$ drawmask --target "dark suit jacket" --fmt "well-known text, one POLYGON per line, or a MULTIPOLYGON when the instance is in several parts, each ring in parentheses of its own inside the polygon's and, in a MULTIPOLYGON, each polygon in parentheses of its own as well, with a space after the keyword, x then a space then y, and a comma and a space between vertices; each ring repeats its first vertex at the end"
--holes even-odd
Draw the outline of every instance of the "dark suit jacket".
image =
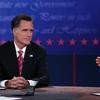
MULTIPOLYGON (((48 74, 46 60, 45 62, 46 58, 45 60, 46 53, 44 49, 34 43, 31 42, 27 47, 26 49, 23 65, 22 75, 25 79, 30 80, 36 80, 40 82, 36 85, 38 86, 36 87, 47 86, 49 81, 48 80, 48 74)), ((17 59, 14 43, 13 41, 9 41, 4 44, 0 46, 0 79, 3 80, 7 79, 11 79, 15 76, 19 76, 18 62, 17 59)))

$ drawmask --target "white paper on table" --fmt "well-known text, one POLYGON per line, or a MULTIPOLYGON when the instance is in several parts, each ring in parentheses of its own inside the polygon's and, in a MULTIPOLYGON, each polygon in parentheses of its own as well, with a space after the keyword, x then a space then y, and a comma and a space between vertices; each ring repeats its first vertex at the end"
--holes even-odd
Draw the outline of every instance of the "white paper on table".
POLYGON ((5 90, 7 88, 1 87, 0 86, 0 90, 5 90))
POLYGON ((10 97, 0 96, 0 100, 18 100, 23 98, 14 97, 10 97))
POLYGON ((91 94, 94 94, 92 95, 100 96, 100 92, 96 92, 91 94))

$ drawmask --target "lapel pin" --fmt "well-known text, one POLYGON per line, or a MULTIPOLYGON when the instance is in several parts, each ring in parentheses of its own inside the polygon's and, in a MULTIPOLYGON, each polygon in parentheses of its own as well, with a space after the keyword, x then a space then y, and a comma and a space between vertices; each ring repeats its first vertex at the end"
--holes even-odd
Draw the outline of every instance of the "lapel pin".
POLYGON ((32 53, 30 56, 29 54, 29 57, 33 57, 32 53))

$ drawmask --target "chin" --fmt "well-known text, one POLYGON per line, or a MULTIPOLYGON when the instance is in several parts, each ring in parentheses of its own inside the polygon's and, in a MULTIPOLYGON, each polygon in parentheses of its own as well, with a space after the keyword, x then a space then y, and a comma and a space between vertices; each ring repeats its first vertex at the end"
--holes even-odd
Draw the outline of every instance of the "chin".
POLYGON ((25 42, 26 45, 29 45, 30 43, 30 41, 25 42))

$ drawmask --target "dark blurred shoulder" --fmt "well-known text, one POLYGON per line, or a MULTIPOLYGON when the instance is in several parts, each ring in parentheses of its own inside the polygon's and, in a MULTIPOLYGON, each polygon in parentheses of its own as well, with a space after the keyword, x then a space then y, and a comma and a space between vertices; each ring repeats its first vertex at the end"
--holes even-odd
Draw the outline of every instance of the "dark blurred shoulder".
POLYGON ((0 49, 9 48, 9 46, 14 42, 12 41, 8 41, 0 45, 0 49))
POLYGON ((36 51, 41 51, 39 52, 43 51, 46 52, 46 49, 41 46, 36 44, 37 43, 31 42, 30 45, 32 48, 33 49, 36 51))

